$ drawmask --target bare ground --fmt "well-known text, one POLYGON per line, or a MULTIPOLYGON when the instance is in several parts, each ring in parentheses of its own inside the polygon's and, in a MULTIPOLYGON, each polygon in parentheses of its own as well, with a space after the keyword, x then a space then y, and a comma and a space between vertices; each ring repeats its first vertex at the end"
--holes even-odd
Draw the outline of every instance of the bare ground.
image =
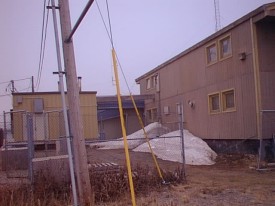
MULTIPOLYGON (((138 194, 136 200, 138 206, 172 206, 193 205, 191 206, 212 205, 216 206, 223 205, 235 205, 240 206, 247 205, 260 205, 275 206, 275 170, 258 171, 255 169, 256 163, 256 157, 252 155, 218 155, 215 165, 209 166, 194 166, 186 165, 185 169, 186 173, 186 184, 171 184, 163 185, 163 187, 145 194, 138 194)), ((125 157, 124 150, 108 150, 88 149, 88 159, 91 164, 96 163, 101 163, 112 162, 125 167, 125 157)), ((155 167, 153 161, 151 154, 136 152, 130 152, 131 165, 134 169, 136 165, 148 166, 153 169, 155 167)), ((0 172, 0 187, 16 185, 20 182, 24 182, 21 178, 6 178, 6 172, 0 172)), ((116 202, 99 203, 96 205, 105 206, 120 206, 131 205, 130 192, 116 202)), ((182 166, 181 164, 168 161, 158 160, 161 169, 165 171, 173 171, 182 166)))
MULTIPOLYGON (((145 206, 149 205, 168 206, 195 205, 237 205, 241 206, 246 205, 275 205, 275 170, 256 171, 256 157, 252 155, 219 155, 216 160, 216 164, 209 166, 192 166, 188 165, 185 167, 187 184, 176 184, 164 185, 162 189, 158 191, 153 191, 149 194, 137 197, 137 205, 145 206)), ((100 150, 92 149, 88 151, 88 158, 91 163, 98 162, 113 162, 121 165, 125 165, 124 150, 100 150)), ((136 164, 154 166, 151 154, 131 152, 130 155, 133 168, 136 164)), ((166 170, 173 171, 182 164, 168 161, 158 160, 160 166, 162 170, 166 170)), ((130 194, 127 194, 122 200, 114 203, 105 203, 99 204, 108 206, 117 205, 131 205, 130 194)))

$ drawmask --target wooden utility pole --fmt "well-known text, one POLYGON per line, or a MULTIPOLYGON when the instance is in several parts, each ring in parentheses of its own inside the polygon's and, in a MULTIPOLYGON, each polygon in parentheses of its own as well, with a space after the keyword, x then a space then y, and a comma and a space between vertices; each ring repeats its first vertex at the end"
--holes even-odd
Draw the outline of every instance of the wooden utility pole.
POLYGON ((83 131, 83 126, 80 109, 79 93, 74 52, 73 41, 66 41, 71 31, 71 24, 69 6, 68 0, 59 0, 60 13, 61 29, 63 48, 64 63, 66 75, 67 88, 67 92, 69 108, 70 122, 70 127, 72 135, 72 140, 75 168, 76 177, 77 181, 79 201, 81 205, 94 205, 94 194, 92 190, 90 181, 87 160, 87 155, 85 145, 85 141, 83 131))

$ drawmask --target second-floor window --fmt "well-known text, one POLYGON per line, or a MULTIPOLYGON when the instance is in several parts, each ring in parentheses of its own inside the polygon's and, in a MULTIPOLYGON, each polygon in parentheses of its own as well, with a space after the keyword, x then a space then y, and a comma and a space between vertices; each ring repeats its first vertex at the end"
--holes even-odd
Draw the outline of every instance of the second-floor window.
POLYGON ((220 53, 220 59, 221 59, 231 56, 232 53, 231 48, 231 40, 230 36, 228 36, 224 38, 219 41, 220 53))
POLYGON ((211 64, 216 62, 217 60, 217 48, 216 43, 214 43, 206 47, 207 59, 207 64, 211 64))
POLYGON ((152 83, 151 78, 147 78, 146 81, 146 89, 151 89, 152 87, 152 83))
POLYGON ((159 88, 159 79, 158 74, 154 74, 156 75, 153 75, 146 79, 146 87, 147 91, 149 89, 155 88, 159 88))

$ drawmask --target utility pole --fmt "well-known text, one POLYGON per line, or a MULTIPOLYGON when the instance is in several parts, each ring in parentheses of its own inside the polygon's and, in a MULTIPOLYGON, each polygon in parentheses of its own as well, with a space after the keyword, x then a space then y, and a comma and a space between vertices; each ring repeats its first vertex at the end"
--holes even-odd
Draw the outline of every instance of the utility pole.
POLYGON ((76 66, 74 52, 73 41, 66 41, 71 31, 71 24, 69 6, 68 0, 59 0, 60 13, 61 31, 62 36, 63 48, 64 63, 66 75, 67 89, 68 102, 69 106, 70 124, 71 132, 73 137, 72 138, 74 157, 75 168, 78 190, 79 194, 79 199, 80 205, 94 205, 94 194, 92 190, 90 181, 87 160, 87 155, 85 145, 85 141, 83 131, 83 126, 80 109, 79 94, 79 90, 77 82, 76 66))
POLYGON ((55 34, 56 46, 57 60, 58 66, 59 82, 59 89, 61 96, 62 106, 64 121, 65 130, 67 147, 69 163, 70 172, 72 189, 74 206, 77 206, 78 204, 75 175, 73 160, 72 149, 70 135, 68 117, 67 110, 65 93, 64 89, 64 85, 63 76, 64 72, 62 70, 61 55, 60 48, 58 31, 57 22, 55 0, 51 0, 52 4, 52 7, 51 7, 53 15, 53 21, 55 34))

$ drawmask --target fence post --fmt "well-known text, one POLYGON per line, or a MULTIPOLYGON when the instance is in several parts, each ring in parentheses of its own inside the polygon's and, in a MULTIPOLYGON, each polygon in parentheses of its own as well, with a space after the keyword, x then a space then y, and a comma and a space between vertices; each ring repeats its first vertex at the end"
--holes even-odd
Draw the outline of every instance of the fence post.
POLYGON ((178 103, 177 105, 178 115, 179 126, 180 134, 181 145, 182 149, 181 147, 182 163, 182 170, 181 177, 183 177, 185 181, 186 176, 185 175, 185 154, 184 143, 184 139, 183 122, 183 107, 182 103, 178 103))
POLYGON ((4 110, 3 114, 4 118, 3 116, 4 120, 4 129, 3 133, 4 137, 3 136, 4 142, 3 140, 4 144, 3 142, 6 151, 7 147, 7 130, 6 126, 7 128, 6 123, 6 114, 4 110))
POLYGON ((34 181, 33 168, 33 164, 32 160, 34 156, 34 150, 33 133, 33 121, 32 114, 28 113, 27 114, 26 116, 27 120, 27 130, 28 148, 28 161, 29 165, 28 170, 28 176, 31 182, 31 184, 32 186, 34 181))

